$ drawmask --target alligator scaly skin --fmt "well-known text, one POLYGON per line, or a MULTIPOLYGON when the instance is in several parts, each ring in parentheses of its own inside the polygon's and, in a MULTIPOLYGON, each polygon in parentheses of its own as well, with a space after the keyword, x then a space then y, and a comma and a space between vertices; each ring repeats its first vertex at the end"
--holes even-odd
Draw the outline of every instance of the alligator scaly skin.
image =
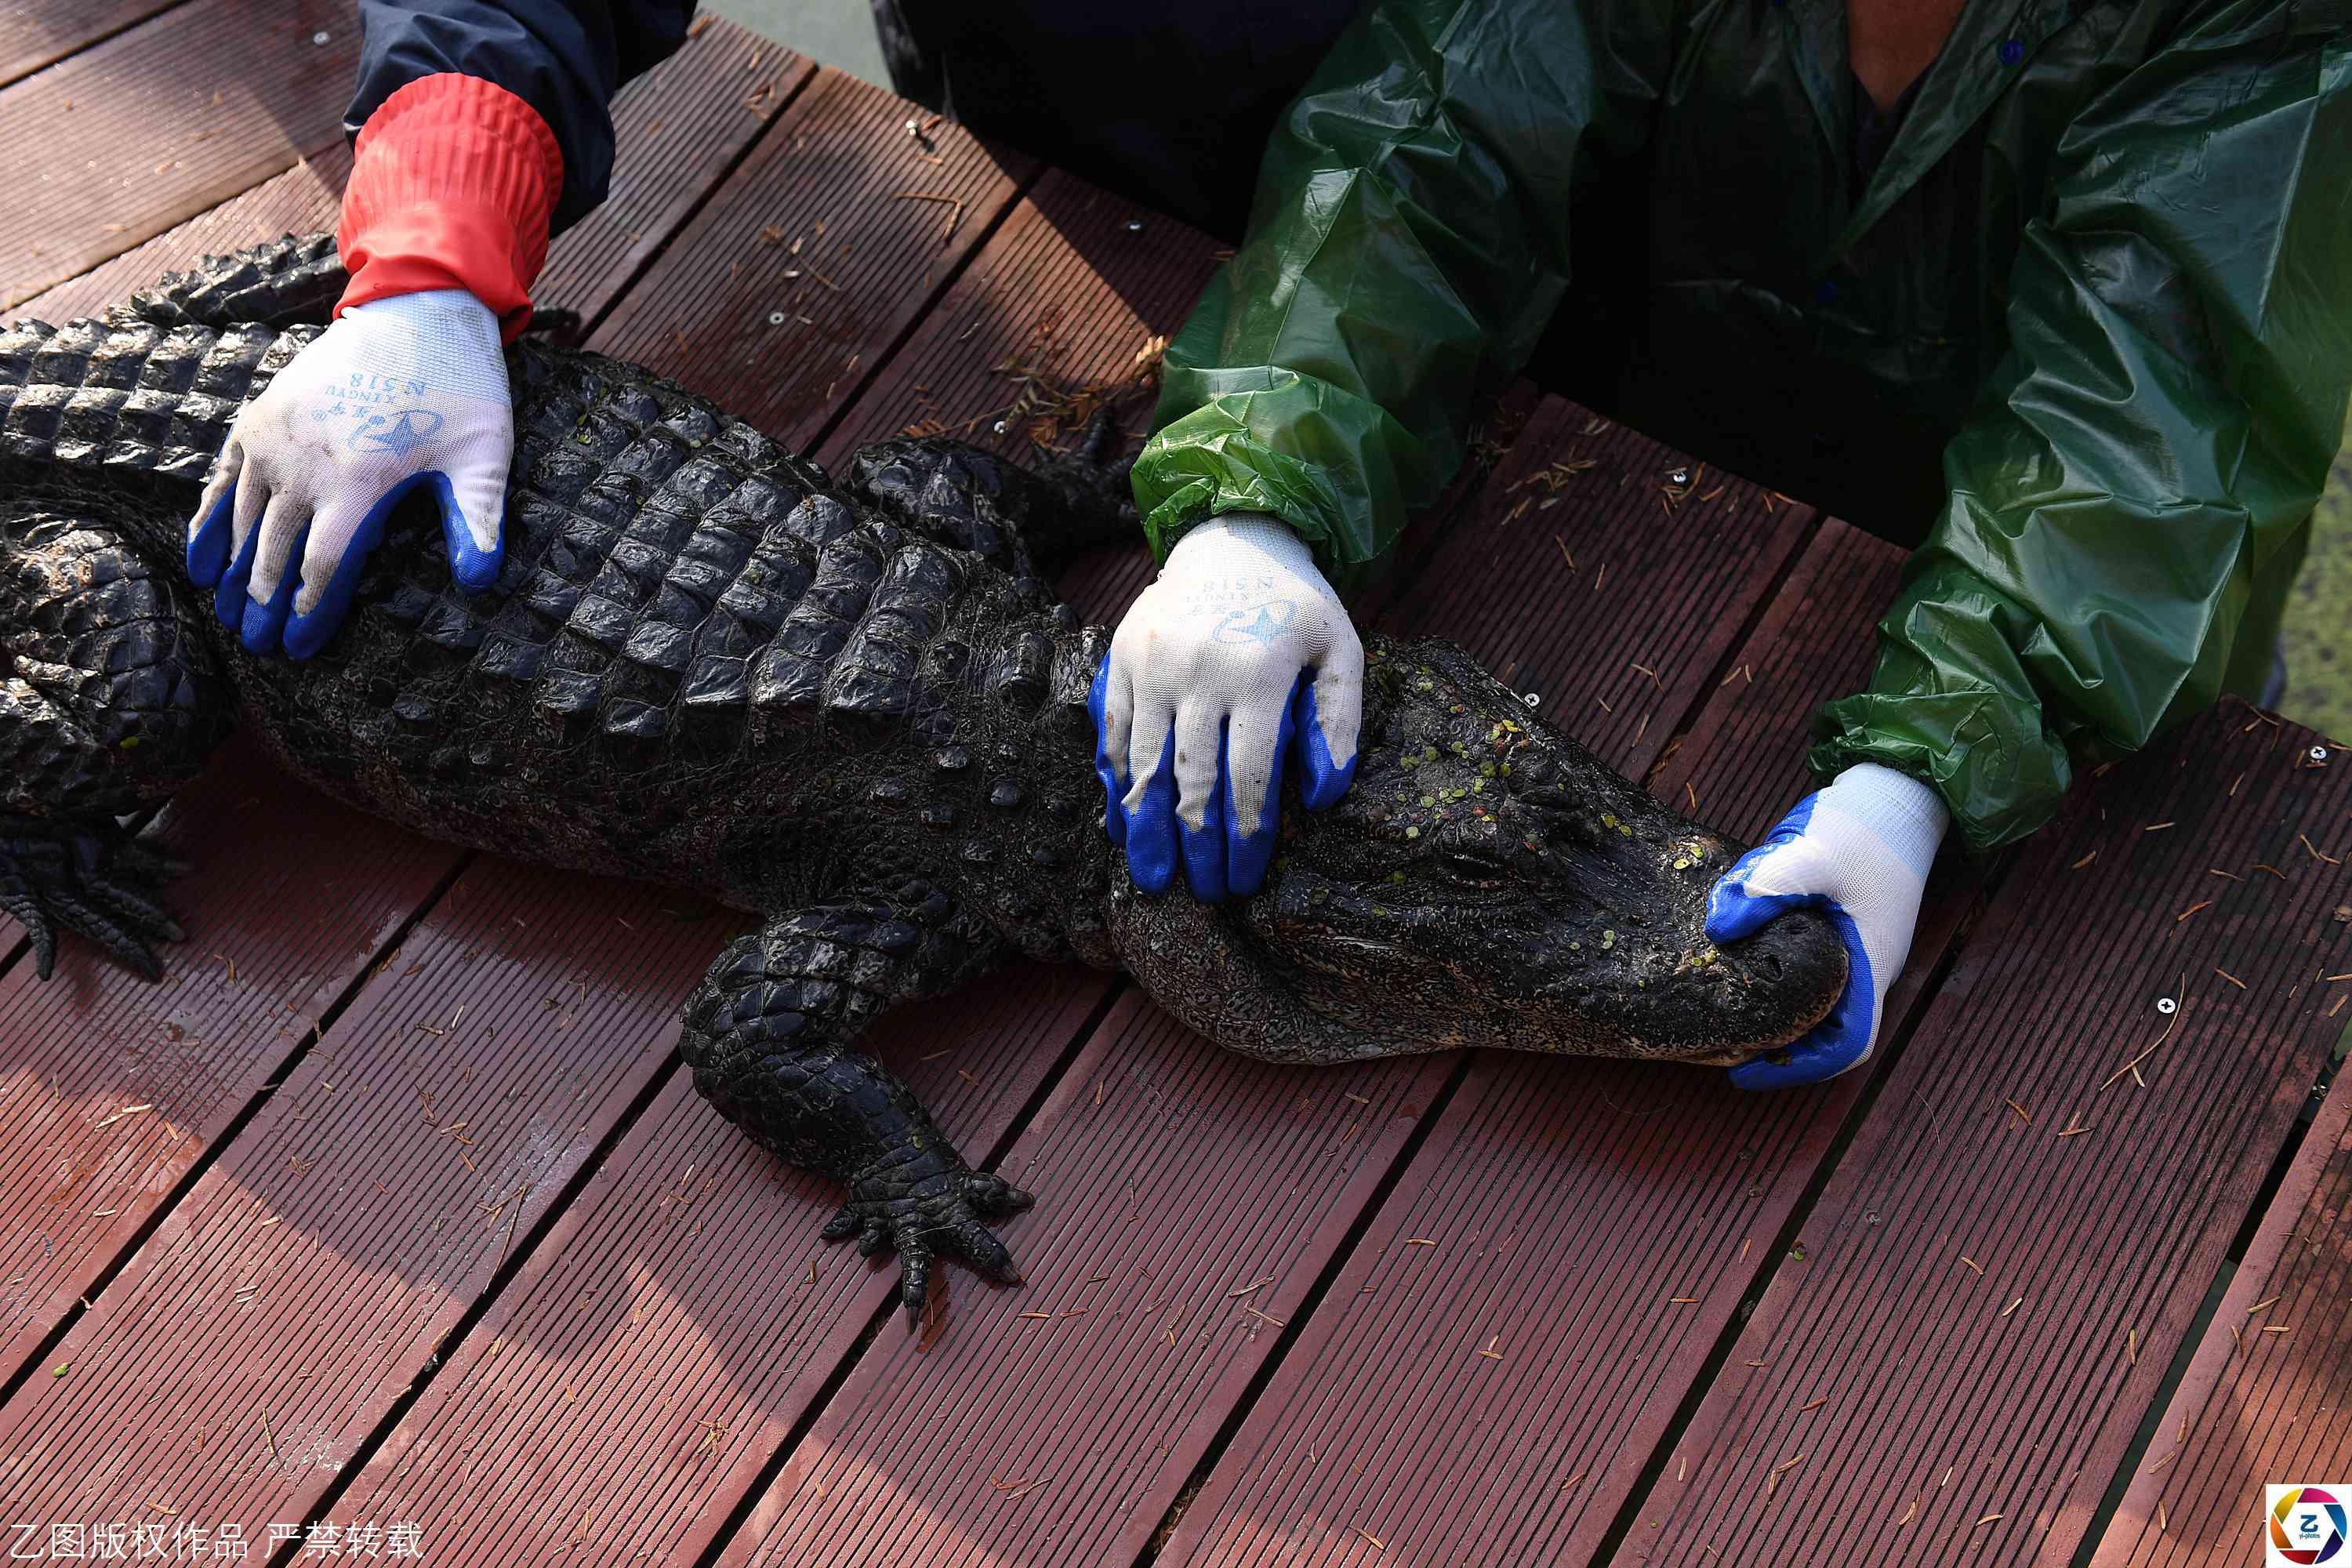
POLYGON ((855 1044, 869 1019, 1021 953, 1126 966, 1171 1009, 1224 1045, 1279 1060, 1329 1061, 1475 1044, 1731 1061, 1791 1040, 1822 1015, 1844 983, 1843 947, 1818 916, 1784 920, 1730 954, 1703 940, 1705 888, 1739 848, 1675 816, 1538 721, 1456 648, 1370 639, 1365 737, 1355 791, 1330 813, 1286 812, 1283 849, 1264 894, 1221 908, 1138 896, 1103 834, 1086 699, 1108 639, 1045 593, 1031 559, 1132 527, 1119 474, 1083 459, 1046 458, 1034 473, 951 442, 892 440, 860 452, 845 485, 693 395, 634 365, 526 338, 509 351, 518 439, 496 589, 470 598, 451 585, 437 524, 422 504, 398 514, 337 637, 307 663, 247 655, 181 569, 186 519, 236 412, 311 338, 341 279, 325 237, 290 238, 176 277, 94 321, 0 331, 0 907, 87 932, 136 963, 169 923, 138 887, 139 854, 107 819, 186 781, 232 719, 320 788, 423 833, 539 862, 688 887, 762 917, 762 929, 730 944, 688 1005, 680 1049, 712 1101, 781 1156, 843 1181, 851 1200, 827 1231, 900 1251, 910 1314, 943 1254, 1012 1279, 1012 1262, 985 1224, 1027 1198, 964 1163, 907 1089, 855 1044))

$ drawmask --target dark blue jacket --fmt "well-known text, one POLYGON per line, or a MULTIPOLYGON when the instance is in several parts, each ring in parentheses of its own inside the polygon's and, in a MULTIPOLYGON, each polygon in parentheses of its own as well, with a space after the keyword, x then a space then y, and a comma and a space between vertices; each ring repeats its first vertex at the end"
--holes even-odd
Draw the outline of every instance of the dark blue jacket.
MULTIPOLYGON (((1186 0, 1185 4, 1106 5, 1097 0, 873 0, 881 44, 898 91, 991 138, 1216 233, 1238 235, 1248 209, 1252 175, 1277 115, 1356 8, 1359 0, 1186 0)), ((565 181, 553 227, 572 223, 605 194, 614 151, 606 104, 616 89, 678 48, 695 8, 694 0, 359 0, 363 34, 360 87, 345 120, 352 133, 389 95, 417 77, 454 71, 490 80, 530 103, 553 130, 564 156, 565 181)))
POLYGON ((410 81, 436 73, 456 72, 490 81, 529 102, 552 130, 562 152, 564 182, 551 226, 558 233, 601 202, 607 191, 615 147, 607 103, 622 85, 674 53, 685 37, 696 0, 358 0, 362 36, 358 89, 345 117, 346 132, 353 136, 383 100, 410 81))

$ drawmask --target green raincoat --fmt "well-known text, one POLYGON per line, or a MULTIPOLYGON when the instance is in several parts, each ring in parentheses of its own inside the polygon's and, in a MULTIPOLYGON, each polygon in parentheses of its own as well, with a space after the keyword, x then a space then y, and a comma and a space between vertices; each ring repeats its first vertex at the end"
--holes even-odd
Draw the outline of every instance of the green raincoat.
POLYGON ((2352 0, 1970 0, 1867 181, 1854 189, 1844 0, 1382 0, 1354 24, 1280 124, 1265 155, 1248 236, 1168 350, 1157 428, 1133 475, 1157 551, 1210 515, 1249 509, 1284 517, 1341 585, 1364 575, 1458 468, 1474 405, 1523 366, 1576 280, 1612 291, 1591 322, 1622 335, 1614 410, 1635 426, 1920 547, 1911 559, 1868 689, 1824 709, 1811 761, 1822 773, 1871 760, 1932 782, 1977 849, 2021 837, 2051 816, 2075 764, 2126 753, 2225 691, 2260 684, 2352 388, 2352 0))

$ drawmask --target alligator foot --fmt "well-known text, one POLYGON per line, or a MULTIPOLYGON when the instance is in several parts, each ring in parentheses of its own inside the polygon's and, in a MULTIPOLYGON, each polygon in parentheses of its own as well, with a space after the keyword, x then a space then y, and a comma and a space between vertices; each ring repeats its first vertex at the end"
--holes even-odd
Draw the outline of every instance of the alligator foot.
POLYGON ((913 1170, 898 1161, 852 1180, 850 1199, 824 1226, 823 1239, 836 1242, 856 1236, 860 1253, 869 1258, 895 1250, 901 1267, 899 1296, 910 1331, 916 1328, 930 1294, 934 1261, 946 1256, 960 1258, 986 1278, 1003 1285, 1019 1285, 1024 1278, 1004 1245, 982 1222, 1027 1210, 1034 1199, 993 1173, 971 1172, 950 1153, 946 1161, 924 1160, 913 1170))
POLYGON ((163 969, 152 944, 184 940, 183 929, 151 894, 155 885, 181 873, 185 868, 150 849, 110 824, 98 829, 45 818, 0 814, 0 910, 16 919, 32 942, 37 976, 46 981, 53 973, 59 931, 75 931, 93 941, 121 963, 150 981, 160 980, 163 969))
POLYGON ((868 1258, 894 1248, 901 1261, 900 1297, 913 1330, 935 1293, 944 1306, 942 1258, 959 1258, 1003 1284, 1020 1280, 1011 1257, 984 1222, 1026 1209, 1031 1199, 995 1175, 972 1171, 907 1085, 873 1057, 852 1047, 867 1021, 893 1005, 943 994, 996 962, 1000 950, 925 880, 906 877, 868 889, 864 896, 780 913, 761 932, 739 938, 723 952, 685 1008, 679 1048, 700 1092, 753 1139, 790 1163, 841 1182, 848 1200, 824 1229, 828 1241, 856 1237, 868 1258))
POLYGON ((995 453, 940 437, 891 437, 862 447, 850 459, 848 482, 851 492, 898 523, 939 542, 976 553, 1017 579, 1053 570, 1080 550, 1114 541, 1132 544, 1140 528, 1128 477, 1130 466, 1118 428, 1106 412, 1092 422, 1069 453, 1040 447, 1027 468, 995 453))

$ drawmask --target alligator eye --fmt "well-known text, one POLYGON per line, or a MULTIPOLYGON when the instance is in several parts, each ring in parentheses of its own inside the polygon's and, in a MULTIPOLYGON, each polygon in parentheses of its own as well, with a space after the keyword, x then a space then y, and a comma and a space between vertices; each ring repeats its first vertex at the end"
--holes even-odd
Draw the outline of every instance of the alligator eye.
POLYGON ((1488 885, 1499 879, 1506 874, 1507 868, 1499 859, 1485 854, 1465 850, 1451 850, 1440 857, 1438 863, 1443 870, 1457 880, 1475 885, 1488 885))

